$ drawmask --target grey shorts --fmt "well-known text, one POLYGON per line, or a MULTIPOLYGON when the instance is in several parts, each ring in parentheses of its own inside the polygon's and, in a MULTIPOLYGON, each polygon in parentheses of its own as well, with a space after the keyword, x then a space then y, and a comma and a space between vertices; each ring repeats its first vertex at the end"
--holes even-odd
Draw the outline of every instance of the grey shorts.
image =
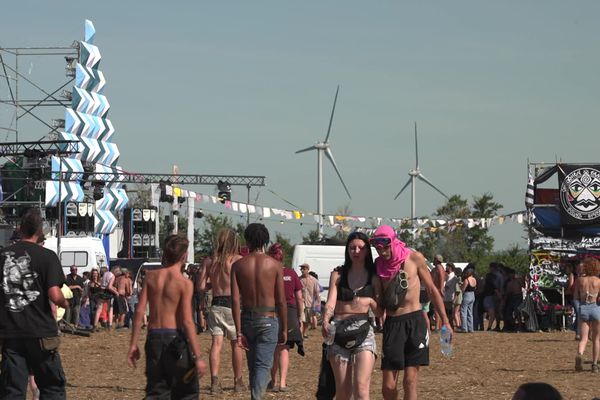
MULTIPOLYGON (((370 327, 369 332, 367 336, 363 342, 357 347, 353 349, 347 349, 338 345, 334 343, 327 348, 327 357, 329 358, 334 357, 338 359, 343 362, 350 362, 354 363, 355 355, 363 351, 370 351, 376 358, 376 342, 373 327, 370 327)), ((361 321, 357 321, 354 325, 358 328, 361 324, 361 321)))
POLYGON ((230 340, 237 340, 236 331, 231 308, 219 306, 211 306, 208 314, 207 323, 212 336, 226 336, 230 340))
POLYGON ((583 321, 600 321, 600 306, 595 303, 581 303, 579 310, 580 318, 583 321))

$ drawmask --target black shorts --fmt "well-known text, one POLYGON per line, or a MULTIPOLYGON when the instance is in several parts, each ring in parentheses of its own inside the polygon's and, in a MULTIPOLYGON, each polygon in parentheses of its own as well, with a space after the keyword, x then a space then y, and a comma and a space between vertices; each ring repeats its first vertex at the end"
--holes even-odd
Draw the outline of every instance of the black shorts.
POLYGON ((387 317, 383 326, 382 359, 381 370, 402 370, 406 367, 413 366, 429 365, 429 336, 424 318, 421 311, 417 311, 403 315, 387 317))
POLYGON ((117 315, 127 314, 129 310, 127 300, 125 296, 120 295, 115 297, 113 311, 114 314, 117 315))
POLYGON ((153 329, 148 332, 145 346, 146 356, 146 374, 147 378, 146 391, 146 399, 179 399, 183 400, 198 399, 200 391, 198 377, 185 335, 180 331, 172 329, 153 329))

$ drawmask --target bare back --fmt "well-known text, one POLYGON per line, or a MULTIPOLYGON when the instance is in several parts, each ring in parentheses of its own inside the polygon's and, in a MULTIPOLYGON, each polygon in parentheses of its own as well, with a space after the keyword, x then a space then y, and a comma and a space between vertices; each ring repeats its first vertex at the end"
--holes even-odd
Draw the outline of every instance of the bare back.
POLYGON ((228 256, 224 264, 219 264, 213 259, 208 269, 208 277, 212 285, 212 292, 214 297, 221 296, 231 296, 231 269, 233 264, 237 261, 242 258, 241 256, 236 254, 237 255, 228 256))
POLYGON ((123 296, 127 296, 131 295, 131 280, 124 275, 121 275, 115 279, 115 284, 114 284, 119 294, 123 296))
POLYGON ((600 294, 600 278, 593 276, 582 276, 577 279, 577 286, 576 290, 577 294, 577 298, 584 303, 592 303, 596 302, 600 294))
POLYGON ((276 260, 262 253, 251 253, 251 254, 236 261, 233 265, 233 271, 240 294, 242 309, 251 309, 257 307, 275 307, 278 281, 280 281, 283 290, 282 269, 282 265, 276 260))
POLYGON ((150 312, 149 319, 149 329, 157 329, 159 328, 172 329, 182 328, 184 317, 181 305, 186 290, 191 293, 193 289, 193 285, 191 281, 184 278, 177 265, 167 268, 147 271, 144 283, 146 289, 150 312))

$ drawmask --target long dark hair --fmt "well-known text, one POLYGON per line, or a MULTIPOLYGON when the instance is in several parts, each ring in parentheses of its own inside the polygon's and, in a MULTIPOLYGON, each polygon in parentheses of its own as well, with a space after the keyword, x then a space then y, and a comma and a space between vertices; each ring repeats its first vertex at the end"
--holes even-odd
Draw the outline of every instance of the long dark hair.
POLYGON ((350 268, 352 264, 348 249, 350 243, 354 240, 358 239, 364 242, 367 253, 365 260, 365 267, 370 274, 375 274, 375 267, 372 254, 371 247, 369 243, 369 239, 367 235, 361 232, 355 231, 350 234, 347 239, 345 247, 345 261, 342 267, 342 272, 347 272, 350 268))

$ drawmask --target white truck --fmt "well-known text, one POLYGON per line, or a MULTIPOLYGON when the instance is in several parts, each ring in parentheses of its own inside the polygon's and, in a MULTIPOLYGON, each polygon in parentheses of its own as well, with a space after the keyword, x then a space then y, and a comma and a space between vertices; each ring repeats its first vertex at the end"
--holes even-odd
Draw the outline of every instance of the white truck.
MULTIPOLYGON (((318 276, 319 283, 324 290, 321 294, 321 299, 324 303, 327 299, 330 275, 333 269, 344 264, 345 258, 345 246, 328 245, 295 245, 291 268, 292 267, 300 277, 301 273, 299 267, 303 264, 308 264, 311 271, 314 271, 318 276)), ((377 257, 377 251, 372 247, 373 258, 377 257)))
MULTIPOLYGON (((78 273, 80 276, 83 272, 90 271, 94 268, 99 270, 103 266, 108 267, 106 253, 101 239, 93 237, 61 237, 60 244, 60 253, 59 258, 65 274, 70 273, 70 267, 74 265, 78 268, 78 273)), ((57 253, 57 237, 47 237, 43 246, 57 253)))

